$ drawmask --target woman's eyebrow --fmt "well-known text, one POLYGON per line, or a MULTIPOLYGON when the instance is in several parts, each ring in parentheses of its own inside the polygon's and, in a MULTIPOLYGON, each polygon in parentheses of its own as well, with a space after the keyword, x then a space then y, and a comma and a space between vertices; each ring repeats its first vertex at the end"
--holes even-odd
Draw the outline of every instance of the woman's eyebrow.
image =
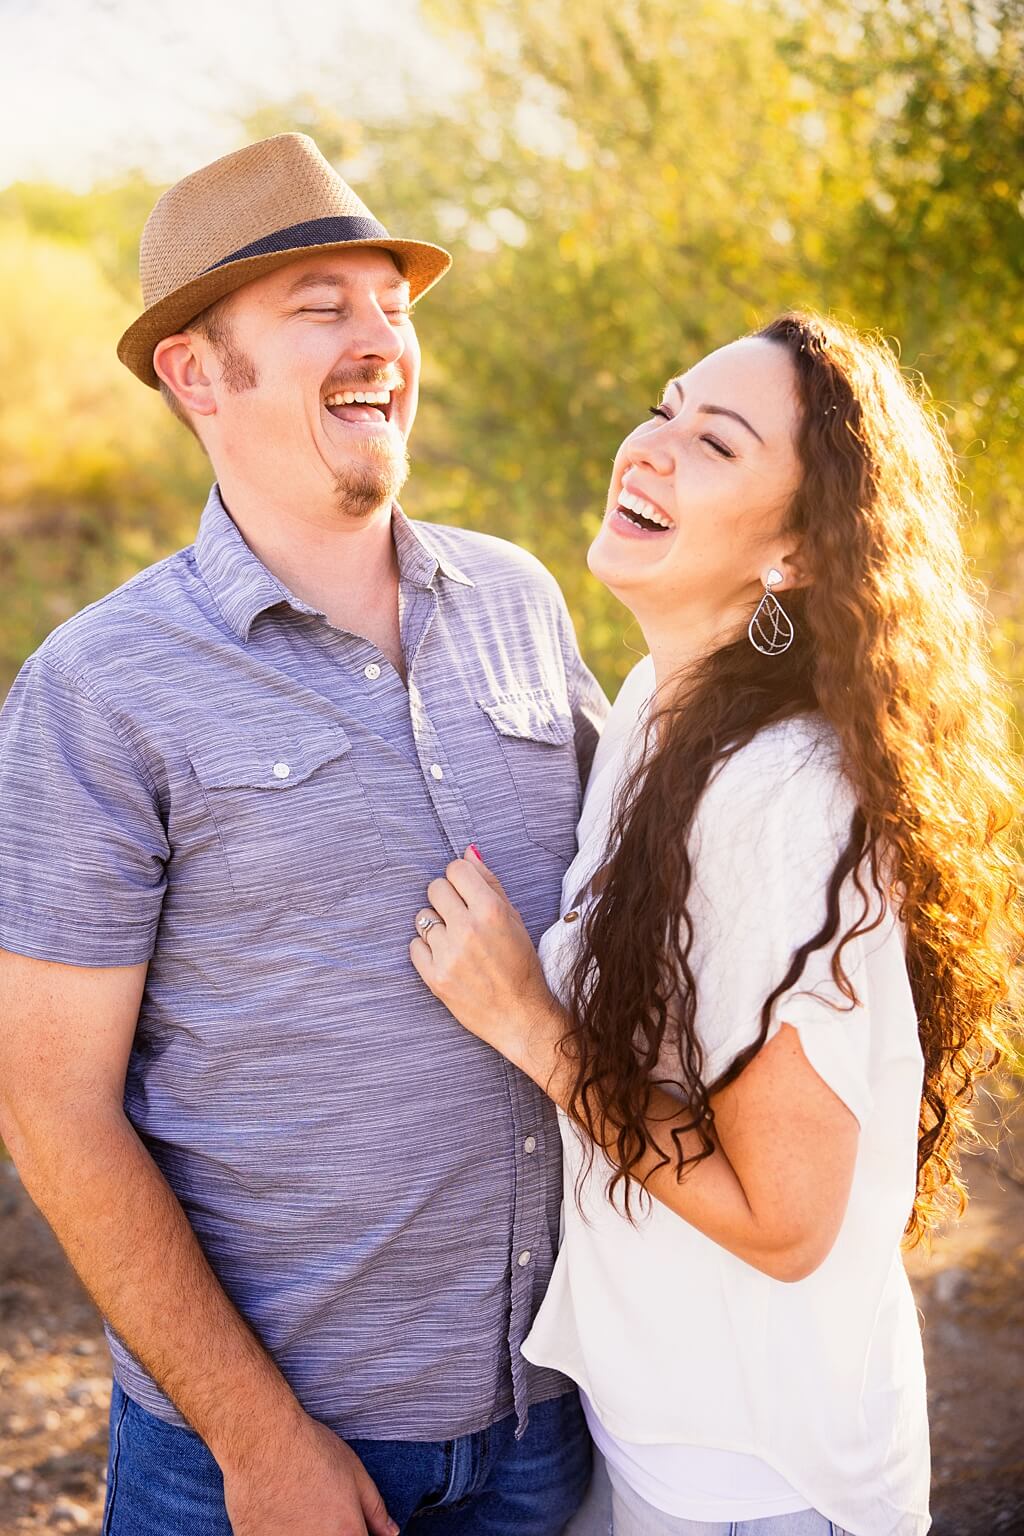
MULTIPOLYGON (((752 425, 743 416, 731 409, 711 404, 702 404, 698 409, 700 413, 727 416, 736 421, 744 427, 764 446, 764 440, 752 425)), ((672 379, 667 387, 678 389, 681 404, 685 398, 683 387, 678 379, 672 379)))

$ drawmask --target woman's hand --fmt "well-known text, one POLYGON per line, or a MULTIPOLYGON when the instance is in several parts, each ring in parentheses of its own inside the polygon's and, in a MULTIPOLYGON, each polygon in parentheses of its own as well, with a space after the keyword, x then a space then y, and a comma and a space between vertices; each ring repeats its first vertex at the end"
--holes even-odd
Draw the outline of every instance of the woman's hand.
POLYGON ((520 916, 507 897, 497 877, 486 866, 473 846, 464 857, 448 865, 445 877, 431 882, 426 893, 429 904, 416 917, 417 936, 410 945, 411 961, 424 982, 464 1027, 532 1074, 539 1057, 551 1065, 553 1050, 564 1029, 564 1014, 547 987, 539 958, 520 916))

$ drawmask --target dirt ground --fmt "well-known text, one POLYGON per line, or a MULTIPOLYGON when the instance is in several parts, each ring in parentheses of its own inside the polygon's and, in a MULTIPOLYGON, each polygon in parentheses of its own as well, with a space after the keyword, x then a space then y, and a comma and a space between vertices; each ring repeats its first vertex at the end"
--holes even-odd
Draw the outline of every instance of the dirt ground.
MULTIPOLYGON (((935 1242, 931 1255, 911 1254, 907 1262, 922 1315, 929 1375, 933 1454, 933 1536, 1024 1536, 1024 1154, 1019 1136, 999 1153, 973 1157, 968 1168, 973 1201, 964 1223, 935 1242)), ((0 1162, 0 1536, 29 1532, 100 1532, 109 1398, 108 1355, 97 1316, 47 1228, 29 1202, 10 1162, 0 1162)))

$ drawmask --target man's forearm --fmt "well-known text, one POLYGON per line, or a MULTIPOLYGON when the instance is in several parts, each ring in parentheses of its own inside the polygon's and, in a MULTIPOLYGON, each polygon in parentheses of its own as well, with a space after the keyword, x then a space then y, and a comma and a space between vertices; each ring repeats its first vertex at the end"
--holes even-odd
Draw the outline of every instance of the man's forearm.
POLYGON ((268 1433, 278 1436, 302 1411, 284 1378, 221 1288, 205 1257, 179 1203, 126 1118, 114 1108, 59 1123, 36 1114, 4 1127, 25 1187, 54 1230, 80 1278, 116 1332, 210 1448, 222 1466, 244 1469, 249 1459, 257 1457, 268 1433))

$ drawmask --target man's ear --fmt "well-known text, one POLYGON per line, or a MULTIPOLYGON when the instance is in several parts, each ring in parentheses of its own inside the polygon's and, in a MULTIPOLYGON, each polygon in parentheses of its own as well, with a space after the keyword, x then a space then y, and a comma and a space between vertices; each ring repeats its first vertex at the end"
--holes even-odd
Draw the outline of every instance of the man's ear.
POLYGON ((213 384, 204 369, 202 360, 195 350, 193 337, 187 333, 180 333, 161 340, 154 349, 153 366, 158 376, 173 393, 184 409, 192 416, 213 416, 217 408, 213 384))

